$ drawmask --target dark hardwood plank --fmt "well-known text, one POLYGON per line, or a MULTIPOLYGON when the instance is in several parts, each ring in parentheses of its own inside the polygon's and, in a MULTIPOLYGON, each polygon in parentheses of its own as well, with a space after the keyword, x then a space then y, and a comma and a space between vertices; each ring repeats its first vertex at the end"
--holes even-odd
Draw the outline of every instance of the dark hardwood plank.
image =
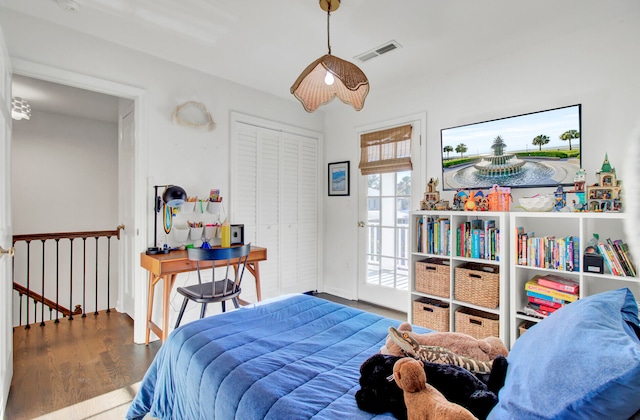
POLYGON ((105 310, 97 315, 90 314, 85 318, 75 315, 73 320, 61 319, 59 325, 49 320, 43 328, 34 323, 29 330, 17 326, 14 331, 14 373, 6 410, 6 419, 31 419, 121 388, 140 381, 162 343, 158 341, 146 346, 133 344, 133 322, 127 315, 112 311, 108 314, 105 310))

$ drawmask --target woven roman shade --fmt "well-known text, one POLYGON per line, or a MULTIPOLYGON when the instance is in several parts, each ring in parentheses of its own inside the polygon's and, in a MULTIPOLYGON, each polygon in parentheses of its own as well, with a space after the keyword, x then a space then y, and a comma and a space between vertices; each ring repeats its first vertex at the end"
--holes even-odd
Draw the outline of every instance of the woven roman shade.
POLYGON ((361 157, 359 165, 362 175, 364 175, 412 170, 411 153, 411 147, 412 125, 406 125, 361 135, 361 157))

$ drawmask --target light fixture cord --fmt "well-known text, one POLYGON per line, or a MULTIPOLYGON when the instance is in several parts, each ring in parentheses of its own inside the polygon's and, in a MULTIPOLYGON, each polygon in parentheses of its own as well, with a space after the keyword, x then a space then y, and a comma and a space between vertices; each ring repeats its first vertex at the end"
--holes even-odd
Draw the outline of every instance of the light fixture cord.
POLYGON ((331 6, 331 2, 330 0, 326 3, 328 3, 327 12, 327 40, 328 50, 328 54, 331 55, 330 35, 330 18, 331 6))

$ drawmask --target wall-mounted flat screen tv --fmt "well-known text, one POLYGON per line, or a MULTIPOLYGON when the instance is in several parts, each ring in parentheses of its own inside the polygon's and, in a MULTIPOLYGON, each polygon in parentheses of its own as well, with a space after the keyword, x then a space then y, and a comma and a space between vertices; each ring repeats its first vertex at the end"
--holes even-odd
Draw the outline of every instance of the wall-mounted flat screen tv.
POLYGON ((472 189, 486 189, 496 185, 515 188, 535 188, 574 185, 574 179, 581 166, 581 104, 569 106, 460 126, 441 129, 442 175, 443 190, 472 189))

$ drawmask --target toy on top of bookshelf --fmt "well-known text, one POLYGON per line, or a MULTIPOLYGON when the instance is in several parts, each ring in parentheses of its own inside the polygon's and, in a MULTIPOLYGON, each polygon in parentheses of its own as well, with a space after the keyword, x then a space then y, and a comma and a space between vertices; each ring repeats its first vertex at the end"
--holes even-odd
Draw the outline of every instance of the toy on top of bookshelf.
POLYGON ((612 167, 606 154, 601 169, 596 174, 598 182, 592 185, 586 187, 586 191, 587 207, 588 211, 600 212, 617 211, 621 211, 622 207, 621 194, 621 180, 617 179, 615 168, 612 167))
POLYGON ((513 200, 511 194, 511 187, 501 187, 496 184, 494 184, 487 195, 488 203, 488 211, 510 211, 510 204, 513 200))
POLYGON ((472 190, 468 193, 463 190, 458 190, 454 199, 454 207, 458 207, 462 206, 462 210, 469 211, 485 211, 489 210, 489 200, 484 194, 481 190, 472 190))
POLYGON ((440 199, 440 193, 435 189, 439 183, 439 179, 431 177, 427 185, 427 189, 424 195, 424 199, 420 203, 420 210, 448 210, 450 209, 448 201, 440 199))
POLYGON ((554 204, 553 211, 560 211, 564 208, 566 207, 566 194, 564 191, 562 186, 558 186, 554 194, 554 204))
POLYGON ((576 175, 573 180, 574 182, 574 186, 573 190, 566 191, 572 193, 584 192, 585 188, 586 180, 586 170, 582 168, 578 168, 580 169, 576 172, 576 175))

